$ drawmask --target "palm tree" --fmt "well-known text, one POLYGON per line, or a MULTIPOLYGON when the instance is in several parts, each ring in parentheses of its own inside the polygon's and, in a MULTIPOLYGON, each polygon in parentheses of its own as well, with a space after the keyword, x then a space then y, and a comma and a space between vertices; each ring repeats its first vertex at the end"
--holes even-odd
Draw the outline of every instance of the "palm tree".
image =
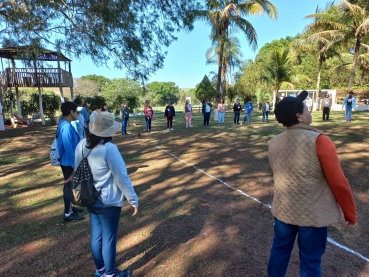
POLYGON ((369 12, 367 9, 363 8, 358 5, 352 4, 345 0, 342 0, 337 6, 333 6, 331 10, 310 15, 306 17, 316 19, 316 21, 309 26, 317 31, 316 35, 328 36, 335 39, 341 46, 346 48, 354 53, 353 61, 351 69, 349 84, 349 90, 353 87, 358 58, 360 49, 363 45, 363 39, 369 32, 369 12))
MULTIPOLYGON (((340 54, 334 48, 339 44, 339 38, 330 33, 320 32, 320 28, 316 29, 316 25, 314 24, 310 24, 306 27, 306 31, 305 35, 308 36, 304 39, 297 40, 294 42, 294 46, 303 50, 310 54, 318 53, 318 71, 316 89, 316 96, 318 96, 320 91, 320 87, 321 75, 324 62, 329 58, 336 56, 340 58, 340 54)), ((317 7, 317 13, 335 14, 335 9, 334 2, 326 4, 325 10, 320 10, 317 7)))
MULTIPOLYGON (((265 12, 270 18, 275 19, 277 18, 277 9, 272 3, 266 0, 207 0, 206 5, 206 9, 202 10, 196 10, 192 11, 192 16, 196 19, 202 20, 210 24, 212 28, 212 35, 213 39, 217 40, 219 44, 218 69, 217 88, 217 93, 219 93, 222 81, 222 77, 224 62, 223 56, 225 49, 225 44, 228 37, 231 32, 237 30, 241 30, 245 35, 249 43, 254 51, 257 47, 257 36, 256 31, 250 22, 245 19, 244 17, 252 15, 263 15, 265 12)), ((224 97, 224 91, 221 91, 222 97, 224 97)))
POLYGON ((276 48, 271 51, 270 55, 270 59, 265 63, 263 67, 265 72, 260 78, 261 80, 266 82, 272 84, 274 88, 273 97, 273 106, 276 99, 276 95, 278 95, 279 90, 282 86, 293 89, 294 86, 291 81, 293 74, 291 62, 291 57, 289 48, 276 48))
MULTIPOLYGON (((223 62, 221 80, 221 85, 222 91, 227 91, 228 86, 230 82, 229 81, 232 77, 232 73, 235 67, 239 67, 242 62, 242 54, 240 51, 240 45, 238 37, 228 37, 224 44, 223 62)), ((208 49, 206 53, 207 63, 219 64, 219 60, 218 60, 220 48, 218 40, 213 40, 213 45, 208 49)))

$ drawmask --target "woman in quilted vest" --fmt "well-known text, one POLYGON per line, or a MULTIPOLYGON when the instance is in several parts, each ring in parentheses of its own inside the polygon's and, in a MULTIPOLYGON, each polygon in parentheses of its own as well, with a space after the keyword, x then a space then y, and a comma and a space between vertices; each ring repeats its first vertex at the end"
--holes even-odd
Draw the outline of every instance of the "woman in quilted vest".
POLYGON ((325 251, 327 238, 328 226, 342 221, 346 221, 347 226, 355 225, 356 221, 356 208, 350 186, 342 170, 335 146, 328 136, 311 127, 312 117, 304 101, 308 94, 305 90, 296 97, 285 97, 276 105, 275 112, 276 119, 286 127, 285 131, 273 138, 270 142, 268 152, 269 161, 273 172, 274 192, 272 207, 272 213, 274 217, 274 238, 268 265, 268 277, 280 277, 285 276, 294 242, 297 236, 300 260, 300 276, 322 276, 321 259, 325 251))

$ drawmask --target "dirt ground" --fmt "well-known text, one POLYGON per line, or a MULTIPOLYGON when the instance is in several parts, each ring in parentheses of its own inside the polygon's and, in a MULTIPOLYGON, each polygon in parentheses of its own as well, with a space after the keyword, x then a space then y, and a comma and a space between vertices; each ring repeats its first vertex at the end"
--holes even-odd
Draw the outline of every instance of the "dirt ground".
MULTIPOLYGON (((267 276, 267 264, 273 237, 273 218, 268 205, 272 204, 273 188, 271 172, 267 157, 267 149, 270 138, 284 129, 273 121, 268 124, 256 123, 250 126, 233 125, 201 127, 201 117, 194 117, 198 127, 190 129, 174 125, 175 131, 167 132, 164 119, 155 119, 152 133, 143 132, 142 119, 136 119, 137 127, 127 129, 132 134, 125 137, 118 134, 113 137, 126 162, 129 173, 140 200, 139 216, 131 217, 127 205, 122 211, 117 248, 117 266, 121 269, 127 268, 133 271, 133 276, 172 277, 189 276, 267 276)), ((0 135, 0 231, 1 259, 0 276, 93 276, 94 266, 89 247, 90 229, 87 212, 85 220, 75 223, 62 223, 62 174, 59 168, 51 166, 48 160, 49 149, 55 132, 55 126, 8 130, 0 135)), ((329 227, 329 238, 346 247, 346 250, 329 242, 322 262, 323 276, 369 276, 369 240, 368 223, 369 209, 369 168, 367 148, 369 144, 367 128, 363 128, 358 123, 343 127, 333 121, 318 127, 328 133, 336 145, 346 176, 350 181, 357 206, 358 222, 352 229, 340 225, 329 227)), ((286 276, 299 276, 299 261, 298 250, 295 245, 286 276)))

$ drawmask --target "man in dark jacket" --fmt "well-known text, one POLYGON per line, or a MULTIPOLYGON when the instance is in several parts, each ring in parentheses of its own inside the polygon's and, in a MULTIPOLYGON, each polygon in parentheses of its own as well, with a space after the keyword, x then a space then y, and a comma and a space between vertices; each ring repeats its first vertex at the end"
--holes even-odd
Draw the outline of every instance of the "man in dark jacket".
POLYGON ((173 117, 175 117, 175 110, 173 106, 172 107, 172 102, 169 102, 167 108, 166 106, 164 116, 167 117, 167 131, 174 130, 172 127, 173 117))

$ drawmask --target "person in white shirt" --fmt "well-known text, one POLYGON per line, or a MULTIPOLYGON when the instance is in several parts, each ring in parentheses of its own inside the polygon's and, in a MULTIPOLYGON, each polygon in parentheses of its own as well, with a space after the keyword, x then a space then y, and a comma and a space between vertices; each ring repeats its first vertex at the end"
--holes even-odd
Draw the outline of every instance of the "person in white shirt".
POLYGON ((266 121, 267 123, 268 121, 268 117, 270 110, 270 105, 268 99, 266 99, 264 103, 262 105, 262 114, 263 112, 262 118, 262 122, 266 121))
POLYGON ((325 120, 329 120, 329 115, 332 104, 332 100, 329 95, 328 92, 326 95, 325 93, 325 98, 322 98, 321 103, 321 109, 323 112, 323 121, 325 120))

